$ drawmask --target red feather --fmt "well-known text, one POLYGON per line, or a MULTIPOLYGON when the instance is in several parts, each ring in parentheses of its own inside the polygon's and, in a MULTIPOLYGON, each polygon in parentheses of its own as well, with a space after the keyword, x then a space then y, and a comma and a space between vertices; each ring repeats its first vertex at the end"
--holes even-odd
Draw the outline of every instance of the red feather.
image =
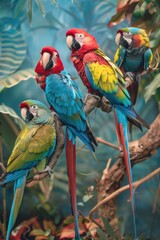
POLYGON ((76 148, 74 144, 72 142, 68 137, 68 133, 66 133, 66 151, 67 169, 68 175, 69 187, 71 203, 72 213, 74 217, 75 228, 75 232, 78 236, 78 218, 77 205, 76 188, 76 148))
POLYGON ((29 109, 29 107, 27 103, 26 102, 22 102, 19 106, 21 108, 25 108, 29 109))

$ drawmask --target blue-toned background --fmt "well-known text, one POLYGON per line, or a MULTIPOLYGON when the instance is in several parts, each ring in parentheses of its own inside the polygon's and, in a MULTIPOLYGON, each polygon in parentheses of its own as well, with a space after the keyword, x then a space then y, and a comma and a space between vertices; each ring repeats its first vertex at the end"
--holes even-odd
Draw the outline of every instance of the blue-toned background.
MULTIPOLYGON (((43 0, 46 12, 45 19, 42 15, 35 1, 33 1, 32 16, 32 22, 30 26, 26 10, 26 4, 19 10, 21 0, 1 0, 0 3, 0 43, 0 77, 2 78, 17 71, 27 69, 33 69, 39 59, 41 48, 46 45, 52 45, 58 50, 65 67, 72 76, 77 78, 78 83, 83 92, 84 97, 87 91, 82 85, 75 70, 70 61, 70 53, 65 41, 65 34, 68 29, 73 27, 80 28, 84 28, 96 37, 101 47, 112 60, 116 47, 114 39, 117 29, 129 25, 126 21, 111 28, 107 28, 107 24, 116 10, 117 1, 85 0, 58 0, 55 5, 50 0, 43 0), (9 53, 8 58, 13 60, 13 62, 9 60, 3 61, 3 56, 9 53)), ((64 152, 55 168, 56 174, 53 191, 49 200, 45 205, 40 205, 43 195, 40 191, 38 186, 26 190, 20 214, 17 223, 36 215, 44 216, 49 215, 54 219, 58 219, 59 215, 65 216, 70 213, 69 199, 67 185, 66 166, 64 152)), ((136 200, 137 206, 136 210, 138 230, 139 234, 143 233, 144 237, 157 240, 160 239, 160 232, 159 228, 160 218, 160 204, 155 214, 151 214, 159 181, 159 177, 155 177, 138 188, 136 194, 136 200)), ((99 144, 94 157, 88 150, 78 150, 77 165, 78 187, 78 201, 82 203, 82 198, 89 186, 92 185, 96 186, 96 179, 100 177, 105 166, 108 158, 112 157, 114 162, 118 152, 106 146, 99 144)), ((47 104, 43 91, 38 87, 34 78, 25 81, 21 81, 18 85, 3 90, 0 94, 0 102, 14 109, 19 116, 19 103, 26 99, 37 99, 47 104)), ((117 144, 113 120, 113 113, 108 114, 96 109, 88 117, 95 136, 101 137, 108 141, 117 144)), ((154 120, 158 113, 158 105, 153 96, 146 105, 143 95, 144 78, 142 82, 136 108, 137 112, 150 124, 154 120)), ((135 180, 144 177, 159 166, 160 151, 155 154, 155 155, 146 161, 138 164, 133 169, 133 176, 135 180)), ((130 226, 131 214, 128 199, 129 195, 127 193, 120 196, 117 202, 119 215, 124 217, 126 225, 126 231, 130 232, 131 224, 130 226)), ((87 215, 89 211, 96 203, 96 191, 93 199, 79 208, 83 213, 87 215)), ((141 132, 134 127, 134 139, 141 137, 146 131, 141 132)), ((12 198, 12 188, 7 189, 7 200, 12 198)), ((4 161, 6 161, 9 154, 8 148, 4 148, 4 161)), ((78 149, 82 146, 82 142, 78 141, 78 149)), ((10 206, 9 201, 7 201, 8 211, 10 206)), ((127 182, 126 178, 122 184, 127 182)), ((2 217, 2 207, 0 212, 2 217)), ((3 201, 1 197, 0 204, 3 201)))

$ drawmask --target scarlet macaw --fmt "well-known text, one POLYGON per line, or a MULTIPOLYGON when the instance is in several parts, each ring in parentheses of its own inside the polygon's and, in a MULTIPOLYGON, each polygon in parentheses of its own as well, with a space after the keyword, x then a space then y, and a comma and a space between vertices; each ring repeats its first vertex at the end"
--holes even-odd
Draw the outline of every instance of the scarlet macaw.
POLYGON ((76 140, 76 136, 80 138, 82 142, 86 144, 90 150, 94 152, 93 144, 97 145, 96 141, 87 123, 86 117, 84 112, 81 92, 76 82, 72 80, 70 75, 64 70, 63 64, 60 58, 58 51, 54 47, 47 46, 42 49, 41 53, 41 57, 35 69, 37 76, 36 78, 37 82, 45 92, 47 100, 54 110, 58 115, 62 121, 66 126, 66 151, 67 167, 69 182, 69 186, 71 198, 71 204, 75 222, 75 236, 77 240, 80 239, 78 225, 77 201, 76 198, 76 151, 75 146, 76 140))
POLYGON ((77 70, 80 77, 90 93, 97 94, 100 96, 104 96, 108 99, 115 109, 115 117, 116 131, 120 144, 123 148, 124 156, 130 188, 130 191, 132 207, 134 227, 134 236, 136 240, 136 233, 135 210, 135 203, 133 191, 132 178, 132 173, 131 168, 129 151, 128 144, 127 123, 127 119, 133 123, 141 129, 141 124, 147 127, 149 126, 140 118, 132 107, 129 93, 125 87, 125 82, 124 77, 120 69, 106 56, 100 48, 95 38, 83 29, 78 29, 74 28, 67 31, 66 36, 67 45, 71 51, 71 60, 77 70))
POLYGON ((22 118, 27 122, 25 126, 20 133, 16 141, 11 155, 8 160, 6 170, 6 174, 2 180, 0 181, 0 185, 8 184, 10 182, 14 182, 14 196, 10 213, 8 226, 6 240, 9 240, 9 236, 17 218, 17 217, 22 200, 26 183, 27 176, 32 168, 36 168, 38 172, 39 171, 50 171, 49 166, 44 169, 46 164, 47 159, 51 156, 54 151, 56 144, 56 133, 53 124, 54 120, 49 110, 46 105, 38 101, 34 100, 26 100, 20 104, 22 118))

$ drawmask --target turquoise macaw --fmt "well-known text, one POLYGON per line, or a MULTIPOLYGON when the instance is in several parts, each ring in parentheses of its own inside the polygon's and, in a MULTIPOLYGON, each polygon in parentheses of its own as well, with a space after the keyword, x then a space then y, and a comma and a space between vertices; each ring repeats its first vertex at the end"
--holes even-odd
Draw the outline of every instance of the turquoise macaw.
POLYGON ((84 107, 82 99, 81 91, 75 81, 72 80, 70 75, 65 71, 61 60, 59 54, 55 48, 48 46, 42 49, 41 53, 41 57, 35 69, 37 76, 36 78, 37 82, 45 92, 47 100, 56 113, 57 113, 61 120, 66 126, 66 152, 67 168, 69 183, 69 188, 71 197, 71 201, 72 211, 74 216, 75 226, 75 236, 76 240, 80 239, 78 223, 77 203, 76 196, 76 151, 75 147, 76 141, 76 136, 79 137, 82 142, 87 145, 90 150, 94 152, 94 148, 93 144, 97 145, 96 141, 88 125, 84 111, 84 107))
POLYGON ((134 237, 136 240, 136 233, 135 210, 135 204, 133 188, 132 181, 132 174, 130 161, 130 157, 128 145, 127 123, 127 119, 133 123, 141 129, 141 124, 148 126, 137 114, 131 105, 130 95, 125 87, 125 82, 124 77, 121 71, 103 52, 100 48, 95 38, 83 29, 78 29, 74 28, 67 31, 66 36, 67 45, 71 51, 71 60, 77 70, 80 77, 90 93, 97 94, 101 97, 101 96, 105 96, 110 102, 113 106, 115 110, 115 117, 116 131, 119 142, 123 149, 124 157, 130 188, 134 228, 134 237))
POLYGON ((19 210, 22 200, 26 183, 27 176, 32 168, 36 168, 40 172, 51 171, 48 165, 45 169, 47 159, 53 154, 56 144, 56 132, 53 124, 54 120, 49 110, 46 105, 38 101, 34 100, 26 100, 20 104, 22 118, 27 122, 25 126, 20 133, 16 141, 11 155, 8 160, 6 170, 6 174, 2 180, 0 181, 0 185, 5 185, 10 182, 14 182, 14 195, 10 213, 8 226, 6 240, 8 240, 12 229, 16 221, 19 210))
POLYGON ((115 54, 114 59, 115 64, 119 67, 124 74, 133 80, 127 89, 130 94, 133 106, 136 102, 137 96, 139 83, 140 79, 140 74, 149 70, 150 68, 153 57, 149 40, 149 38, 145 30, 139 28, 131 27, 126 27, 128 28, 123 28, 117 31, 117 34, 115 40, 118 47, 115 54))

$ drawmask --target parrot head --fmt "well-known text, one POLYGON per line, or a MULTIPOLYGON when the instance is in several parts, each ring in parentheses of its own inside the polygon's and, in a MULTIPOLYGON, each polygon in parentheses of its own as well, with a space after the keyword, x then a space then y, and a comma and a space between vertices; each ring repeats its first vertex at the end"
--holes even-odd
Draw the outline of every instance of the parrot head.
POLYGON ((60 58, 58 51, 54 48, 50 46, 43 47, 40 53, 41 55, 40 59, 35 68, 35 72, 37 73, 36 79, 38 84, 39 84, 44 90, 45 86, 46 77, 51 74, 57 74, 61 72, 64 69, 63 64, 60 58))
POLYGON ((115 38, 115 41, 118 46, 121 45, 125 48, 126 48, 130 47, 128 46, 139 47, 143 45, 143 46, 150 47, 149 44, 149 39, 147 33, 142 29, 133 27, 129 27, 127 28, 123 28, 117 31, 117 34, 115 38))
POLYGON ((41 102, 40 102, 36 100, 27 100, 20 103, 21 115, 24 120, 28 123, 36 124, 43 123, 47 122, 52 116, 50 111, 46 105, 41 102))
POLYGON ((66 33, 66 41, 67 45, 72 52, 81 53, 85 53, 89 51, 94 50, 98 48, 99 48, 98 44, 95 38, 83 29, 74 28, 69 30, 66 33))

